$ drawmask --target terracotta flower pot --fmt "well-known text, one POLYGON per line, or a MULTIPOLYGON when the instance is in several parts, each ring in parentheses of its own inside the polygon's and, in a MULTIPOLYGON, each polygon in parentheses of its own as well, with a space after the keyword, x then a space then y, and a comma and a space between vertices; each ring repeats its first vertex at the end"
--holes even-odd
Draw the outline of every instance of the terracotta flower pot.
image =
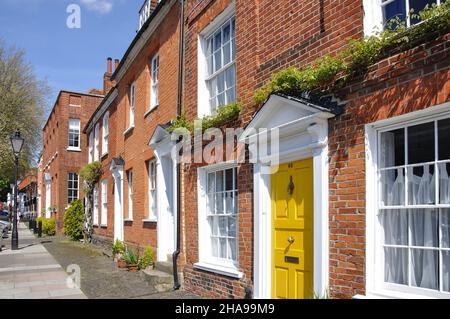
POLYGON ((127 264, 126 263, 123 259, 119 259, 118 261, 117 259, 117 264, 118 268, 127 268, 127 264))
POLYGON ((133 272, 138 272, 139 268, 138 265, 127 265, 128 271, 133 272))

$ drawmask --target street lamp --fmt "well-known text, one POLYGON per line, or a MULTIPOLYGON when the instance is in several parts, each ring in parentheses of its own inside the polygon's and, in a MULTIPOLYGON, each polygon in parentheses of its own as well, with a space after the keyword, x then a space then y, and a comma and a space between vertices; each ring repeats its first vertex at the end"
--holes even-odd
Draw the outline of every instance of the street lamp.
POLYGON ((11 144, 13 149, 13 151, 15 158, 15 173, 14 196, 14 205, 13 228, 12 235, 11 250, 18 250, 18 240, 17 217, 17 208, 18 180, 19 160, 19 156, 23 146, 24 142, 24 138, 21 137, 20 131, 18 131, 10 137, 11 144))

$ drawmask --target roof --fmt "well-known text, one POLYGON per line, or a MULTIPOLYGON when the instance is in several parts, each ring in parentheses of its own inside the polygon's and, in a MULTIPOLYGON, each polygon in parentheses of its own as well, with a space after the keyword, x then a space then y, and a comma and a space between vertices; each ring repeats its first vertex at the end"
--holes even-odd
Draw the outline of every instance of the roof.
POLYGON ((169 0, 161 0, 157 5, 150 15, 150 16, 141 28, 137 33, 120 62, 118 66, 114 71, 114 72, 111 77, 111 80, 114 81, 118 73, 124 65, 132 50, 142 35, 147 29, 150 24, 153 20, 158 14, 161 9, 169 0))
POLYGON ((316 94, 308 92, 304 92, 299 96, 294 96, 278 93, 272 93, 275 95, 291 100, 298 102, 319 110, 334 113, 332 114, 338 115, 343 112, 343 103, 338 103, 340 102, 334 99, 333 100, 333 96, 327 95, 328 96, 316 94))
POLYGON ((75 91, 65 90, 64 89, 59 92, 53 107, 49 115, 45 124, 42 129, 43 130, 45 129, 56 107, 58 101, 62 93, 66 93, 73 94, 81 95, 95 97, 103 98, 105 96, 103 95, 94 94, 78 92, 75 91))

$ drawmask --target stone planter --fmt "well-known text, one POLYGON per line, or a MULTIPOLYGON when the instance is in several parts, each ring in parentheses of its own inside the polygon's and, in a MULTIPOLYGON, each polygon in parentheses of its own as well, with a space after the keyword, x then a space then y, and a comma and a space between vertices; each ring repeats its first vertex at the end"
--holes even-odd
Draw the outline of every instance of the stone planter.
POLYGON ((139 270, 139 269, 138 265, 127 265, 127 267, 128 271, 133 272, 138 272, 139 270))
POLYGON ((118 259, 117 262, 118 269, 119 268, 123 268, 121 269, 127 268, 127 266, 126 262, 122 259, 118 259))

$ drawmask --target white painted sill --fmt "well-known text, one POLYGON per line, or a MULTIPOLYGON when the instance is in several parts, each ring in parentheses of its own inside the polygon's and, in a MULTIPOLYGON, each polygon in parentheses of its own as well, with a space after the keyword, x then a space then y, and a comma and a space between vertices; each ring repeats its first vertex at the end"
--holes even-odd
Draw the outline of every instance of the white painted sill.
POLYGON ((356 295, 351 299, 435 299, 435 298, 428 296, 409 293, 400 292, 392 291, 372 291, 374 292, 370 292, 365 295, 356 295))
POLYGON ((156 218, 152 218, 150 219, 143 219, 143 221, 142 219, 143 223, 156 223, 157 221, 157 219, 156 218))
POLYGON ((243 273, 238 271, 237 269, 233 269, 231 268, 203 262, 198 262, 193 265, 194 269, 204 270, 205 271, 212 272, 226 276, 234 278, 239 279, 243 278, 243 273))
POLYGON ((128 219, 124 219, 124 222, 133 222, 133 219, 132 219, 126 218, 128 219))
POLYGON ((107 225, 106 224, 102 224, 101 223, 100 228, 107 228, 107 225))
POLYGON ((128 134, 132 131, 134 130, 135 126, 134 125, 128 128, 128 129, 124 131, 123 135, 127 135, 128 134))
POLYGON ((75 148, 69 147, 68 146, 67 151, 72 152, 81 152, 81 148, 75 148))
POLYGON ((155 111, 158 107, 159 106, 158 104, 154 106, 151 106, 149 110, 145 112, 144 117, 145 118, 150 114, 155 111))

